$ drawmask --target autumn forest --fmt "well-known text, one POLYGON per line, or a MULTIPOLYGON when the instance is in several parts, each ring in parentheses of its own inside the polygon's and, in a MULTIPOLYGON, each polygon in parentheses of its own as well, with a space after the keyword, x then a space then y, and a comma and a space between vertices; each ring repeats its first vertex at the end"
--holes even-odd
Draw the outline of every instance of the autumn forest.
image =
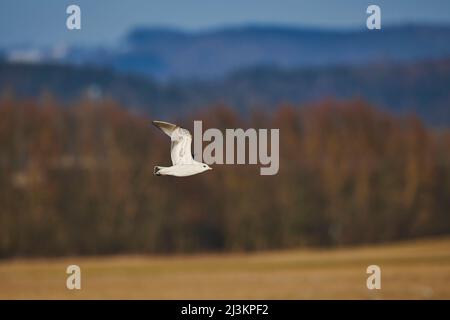
POLYGON ((309 246, 324 247, 380 242, 450 233, 450 130, 428 128, 414 115, 394 116, 381 111, 361 100, 338 101, 328 100, 310 105, 282 105, 274 112, 256 111, 244 117, 225 105, 211 107, 184 119, 164 119, 182 124, 192 132, 193 120, 202 120, 204 128, 280 128, 280 169, 276 176, 261 176, 257 165, 213 165, 214 171, 188 178, 158 177, 153 175, 153 165, 170 163, 168 139, 151 126, 151 116, 134 113, 108 99, 97 101, 83 99, 65 108, 54 98, 45 95, 37 99, 19 99, 5 93, 0 100, 0 257, 82 255, 129 253, 157 253, 229 251, 246 251, 309 246))

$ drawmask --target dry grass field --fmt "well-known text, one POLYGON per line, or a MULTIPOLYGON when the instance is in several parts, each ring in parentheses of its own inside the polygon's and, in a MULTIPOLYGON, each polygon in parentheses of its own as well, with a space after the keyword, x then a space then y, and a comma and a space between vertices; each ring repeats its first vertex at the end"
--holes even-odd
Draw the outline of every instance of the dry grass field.
POLYGON ((336 249, 332 250, 298 250, 244 254, 177 256, 129 256, 88 258, 78 257, 59 259, 10 260, 0 261, 0 299, 91 299, 95 298, 108 299, 450 299, 450 238, 432 239, 378 246, 336 249), (66 290, 66 267, 70 264, 80 265, 82 272, 82 290, 66 290), (372 264, 380 265, 382 272, 382 290, 368 290, 366 286, 366 267, 372 264))

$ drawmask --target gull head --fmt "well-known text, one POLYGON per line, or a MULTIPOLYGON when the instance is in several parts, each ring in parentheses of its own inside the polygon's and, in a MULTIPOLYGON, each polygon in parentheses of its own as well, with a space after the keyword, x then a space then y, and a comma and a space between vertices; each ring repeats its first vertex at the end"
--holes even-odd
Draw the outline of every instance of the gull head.
POLYGON ((202 163, 201 166, 202 171, 200 172, 206 172, 204 171, 212 170, 212 168, 206 164, 202 163))

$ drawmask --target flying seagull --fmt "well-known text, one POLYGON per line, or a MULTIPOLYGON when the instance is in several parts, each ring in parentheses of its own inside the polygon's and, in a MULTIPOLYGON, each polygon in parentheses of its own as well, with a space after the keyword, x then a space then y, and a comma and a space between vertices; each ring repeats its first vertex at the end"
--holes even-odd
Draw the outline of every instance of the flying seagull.
POLYGON ((180 177, 189 176, 204 172, 208 170, 213 170, 208 165, 194 160, 191 153, 191 147, 192 137, 189 131, 176 125, 161 121, 152 121, 152 123, 171 138, 171 154, 172 166, 168 167, 156 166, 154 168, 154 175, 170 175, 180 177))

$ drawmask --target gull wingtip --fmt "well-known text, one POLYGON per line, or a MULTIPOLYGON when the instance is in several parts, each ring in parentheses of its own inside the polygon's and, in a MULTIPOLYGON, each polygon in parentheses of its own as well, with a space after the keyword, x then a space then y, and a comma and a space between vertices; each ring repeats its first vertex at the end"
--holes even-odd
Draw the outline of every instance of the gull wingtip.
POLYGON ((156 120, 152 120, 151 122, 155 127, 159 128, 159 126, 161 122, 161 121, 156 120))

